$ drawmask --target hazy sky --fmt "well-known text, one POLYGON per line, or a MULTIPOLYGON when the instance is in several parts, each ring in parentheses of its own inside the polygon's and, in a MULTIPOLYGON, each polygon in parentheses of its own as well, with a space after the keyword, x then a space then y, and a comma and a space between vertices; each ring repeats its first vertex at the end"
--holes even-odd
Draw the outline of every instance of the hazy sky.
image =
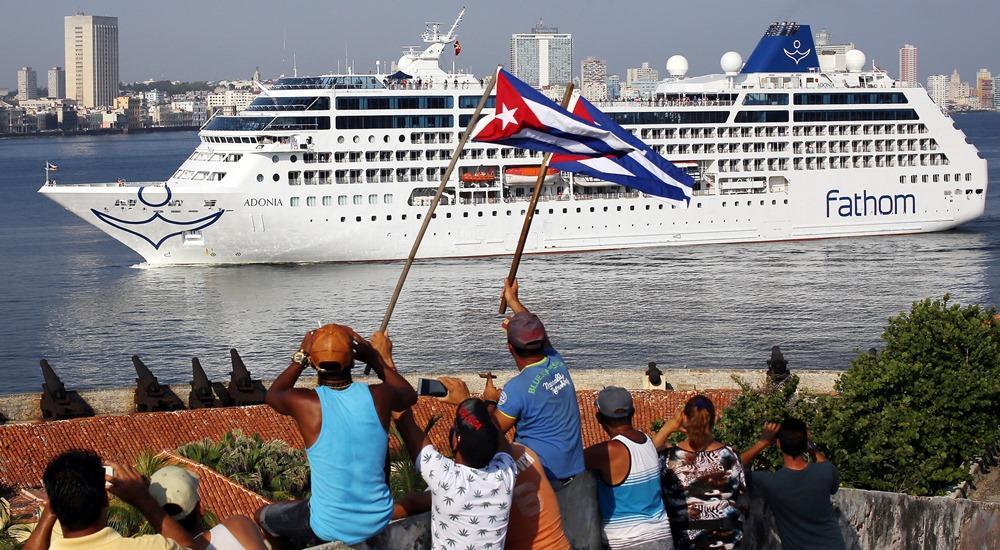
MULTIPOLYGON (((543 0, 464 1, 469 8, 458 34, 464 50, 456 60, 449 51, 443 57, 443 67, 455 60, 458 66, 482 75, 498 63, 509 63, 509 34, 527 31, 540 19, 574 36, 575 75, 582 57, 593 55, 609 60, 609 73, 624 73, 625 68, 648 61, 663 73, 666 58, 678 52, 688 57, 692 75, 719 71, 718 58, 730 48, 747 56, 770 21, 788 19, 830 29, 834 42, 852 41, 872 59, 895 75, 898 70, 898 47, 911 42, 919 48, 919 79, 957 67, 968 81, 980 66, 1000 72, 1000 55, 996 31, 1000 16, 1000 0, 687 0, 543 0)), ((451 22, 463 4, 461 0, 382 1, 286 0, 72 0, 22 0, 4 5, 5 22, 0 38, 0 87, 16 88, 16 68, 28 64, 39 72, 38 84, 44 88, 46 68, 63 64, 63 16, 82 10, 89 14, 118 16, 120 29, 120 74, 122 81, 153 79, 208 80, 249 77, 257 65, 265 78, 291 72, 293 51, 301 74, 332 72, 344 66, 345 54, 359 72, 374 68, 375 60, 397 59, 402 45, 417 45, 424 20, 451 22)))

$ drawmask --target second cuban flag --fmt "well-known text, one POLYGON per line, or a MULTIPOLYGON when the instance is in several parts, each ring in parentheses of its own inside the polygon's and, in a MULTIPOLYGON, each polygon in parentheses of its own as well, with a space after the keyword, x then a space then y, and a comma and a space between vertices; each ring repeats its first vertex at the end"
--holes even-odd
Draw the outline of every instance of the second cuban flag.
POLYGON ((532 150, 554 153, 550 165, 562 171, 579 173, 679 202, 689 203, 694 182, 691 177, 665 159, 583 98, 578 96, 571 113, 530 86, 502 69, 497 70, 495 112, 479 121, 470 137, 475 141, 489 142, 532 150))

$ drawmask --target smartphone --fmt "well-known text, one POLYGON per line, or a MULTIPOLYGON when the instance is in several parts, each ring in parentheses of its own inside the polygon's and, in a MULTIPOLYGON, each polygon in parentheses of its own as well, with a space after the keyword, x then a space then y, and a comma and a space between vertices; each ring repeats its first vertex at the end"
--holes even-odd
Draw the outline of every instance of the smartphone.
POLYGON ((443 397, 447 395, 447 390, 442 383, 434 379, 430 379, 420 378, 418 381, 418 394, 422 396, 426 396, 443 397))

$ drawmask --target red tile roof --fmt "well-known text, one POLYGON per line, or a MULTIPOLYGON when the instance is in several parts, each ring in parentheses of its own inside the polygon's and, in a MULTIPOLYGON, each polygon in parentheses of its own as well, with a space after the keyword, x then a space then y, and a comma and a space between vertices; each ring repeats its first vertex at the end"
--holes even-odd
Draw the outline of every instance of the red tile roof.
MULTIPOLYGON (((21 488, 42 486, 41 477, 47 463, 60 453, 71 448, 86 448, 95 450, 107 461, 130 463, 143 451, 171 451, 186 443, 205 438, 217 439, 228 431, 239 429, 248 434, 259 434, 265 439, 277 439, 299 448, 304 444, 292 419, 278 414, 266 405, 246 407, 122 415, 20 424, 0 425, 0 484, 21 488)), ((635 427, 648 431, 653 420, 671 418, 696 391, 633 390, 632 394, 636 405, 635 427)), ((443 415, 432 431, 432 438, 437 445, 445 446, 455 409, 432 398, 421 398, 414 410, 417 421, 422 427, 435 412, 443 415)), ((581 409, 582 433, 585 446, 605 440, 605 436, 593 415, 596 391, 580 391, 577 396, 581 409)), ((712 398, 720 411, 738 394, 738 390, 707 390, 700 392, 712 398)))

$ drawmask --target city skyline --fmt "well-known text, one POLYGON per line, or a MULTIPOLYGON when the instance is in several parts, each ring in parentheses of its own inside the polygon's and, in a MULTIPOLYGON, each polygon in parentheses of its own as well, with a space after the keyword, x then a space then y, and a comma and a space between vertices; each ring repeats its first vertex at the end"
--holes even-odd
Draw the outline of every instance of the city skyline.
MULTIPOLYGON (((623 18, 620 6, 610 1, 591 0, 584 6, 568 0, 556 0, 541 5, 518 0, 498 5, 471 5, 458 32, 464 48, 461 57, 445 56, 443 63, 485 74, 497 63, 508 63, 511 34, 529 32, 539 19, 574 36, 574 64, 591 55, 607 60, 609 74, 618 74, 647 60, 661 72, 668 56, 679 53, 690 59, 691 75, 718 72, 718 58, 729 49, 747 56, 770 21, 788 19, 830 30, 834 42, 853 42, 881 67, 895 73, 899 47, 908 42, 920 48, 919 82, 931 74, 949 74, 953 68, 971 76, 981 67, 1000 70, 1000 54, 981 39, 992 34, 990 11, 1000 16, 1000 7, 981 0, 960 0, 942 12, 939 2, 891 0, 873 6, 856 0, 829 5, 808 5, 803 1, 767 0, 749 5, 734 5, 717 0, 683 8, 653 1, 636 7, 644 16, 623 18), (933 21, 918 20, 899 25, 898 12, 923 13, 922 6, 937 13, 933 21), (713 32, 706 32, 707 20, 713 21, 713 32), (941 33, 942 28, 958 29, 962 32, 941 33)), ((0 87, 15 89, 16 70, 22 66, 49 67, 63 64, 62 18, 80 11, 120 18, 121 80, 125 82, 158 79, 191 81, 247 78, 258 65, 266 78, 291 73, 294 55, 300 74, 334 72, 352 61, 357 72, 374 69, 375 61, 390 62, 399 57, 401 45, 417 44, 424 19, 450 23, 461 7, 460 3, 439 1, 392 6, 387 17, 386 1, 342 6, 316 0, 304 0, 285 10, 274 11, 273 5, 259 1, 201 4, 186 0, 167 6, 79 0, 75 2, 55 1, 18 5, 19 18, 33 23, 7 29, 0 57, 0 87)))

